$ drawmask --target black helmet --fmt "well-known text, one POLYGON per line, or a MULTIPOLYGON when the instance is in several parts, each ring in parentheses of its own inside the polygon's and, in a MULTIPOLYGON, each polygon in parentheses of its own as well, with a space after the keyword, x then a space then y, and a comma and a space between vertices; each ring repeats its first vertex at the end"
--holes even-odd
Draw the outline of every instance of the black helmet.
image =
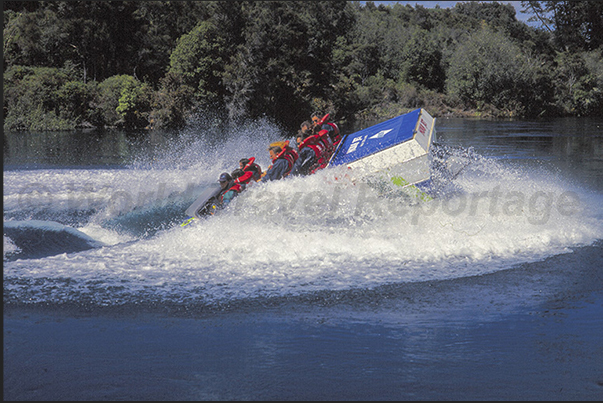
POLYGON ((229 173, 225 172, 220 175, 218 182, 230 182, 232 179, 231 175, 229 173))

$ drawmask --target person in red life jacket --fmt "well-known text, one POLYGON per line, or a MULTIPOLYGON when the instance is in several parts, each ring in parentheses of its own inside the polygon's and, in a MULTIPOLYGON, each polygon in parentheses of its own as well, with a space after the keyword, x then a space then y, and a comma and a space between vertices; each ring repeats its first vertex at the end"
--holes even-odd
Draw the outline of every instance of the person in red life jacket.
POLYGON ((318 141, 322 143, 325 149, 323 155, 324 164, 323 168, 327 165, 332 155, 336 148, 331 139, 327 130, 321 128, 317 134, 318 141))
POLYGON ((233 170, 230 174, 235 184, 239 184, 241 186, 241 190, 245 190, 248 186, 251 181, 252 176, 252 172, 245 172, 241 169, 236 168, 238 169, 233 170))
POLYGON ((305 137, 301 130, 296 139, 298 144, 299 156, 298 160, 296 161, 290 175, 306 175, 314 173, 318 170, 324 168, 328 163, 328 155, 327 150, 330 144, 325 144, 326 133, 321 133, 322 131, 316 134, 305 137))
POLYGON ((225 172, 220 175, 218 181, 222 189, 218 197, 220 204, 220 208, 224 208, 242 191, 241 184, 235 183, 231 175, 225 172))
POLYGON ((316 127, 318 127, 322 130, 326 130, 335 148, 336 148, 340 141, 341 141, 341 137, 339 127, 333 122, 329 122, 330 114, 323 115, 319 112, 316 112, 311 115, 312 124, 316 127))
POLYGON ((317 135, 317 140, 322 144, 324 149, 321 156, 327 163, 335 149, 334 145, 329 135, 329 130, 323 129, 320 125, 316 125, 309 121, 304 121, 301 125, 301 131, 305 137, 309 137, 313 135, 317 135))
POLYGON ((249 183, 250 180, 259 181, 262 177, 262 170, 260 166, 255 162, 255 157, 249 158, 244 158, 239 161, 240 169, 244 171, 245 175, 242 181, 247 181, 244 183, 249 183), (252 172, 250 177, 249 172, 252 172), (246 178, 249 177, 249 179, 246 178))
POLYGON ((231 174, 232 180, 233 178, 235 184, 240 184, 242 190, 245 190, 250 184, 258 181, 261 179, 262 173, 261 167, 255 162, 255 158, 244 158, 239 161, 240 168, 234 170, 231 174))
POLYGON ((298 146, 298 153, 299 157, 294 164, 292 169, 290 175, 295 176, 307 175, 312 173, 318 162, 317 152, 316 148, 309 145, 312 139, 306 138, 301 130, 297 135, 296 139, 298 146), (308 140, 310 141, 303 141, 308 140))
POLYGON ((272 143, 268 149, 272 163, 267 170, 261 180, 263 182, 282 179, 288 175, 291 171, 295 162, 298 158, 297 152, 289 146, 289 141, 282 142, 278 142, 272 143))

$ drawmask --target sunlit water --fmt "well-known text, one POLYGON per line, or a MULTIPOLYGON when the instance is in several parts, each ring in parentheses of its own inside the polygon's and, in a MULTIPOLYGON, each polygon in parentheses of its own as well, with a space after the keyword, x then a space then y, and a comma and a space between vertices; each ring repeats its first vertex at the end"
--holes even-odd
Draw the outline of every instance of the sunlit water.
POLYGON ((15 144, 4 171, 4 224, 16 227, 18 240, 4 235, 4 303, 47 304, 72 303, 105 306, 165 304, 209 306, 272 297, 302 297, 313 293, 349 290, 368 290, 387 285, 469 277, 508 269, 519 263, 536 261, 603 240, 602 138, 596 121, 585 130, 572 126, 574 133, 543 123, 463 121, 439 119, 436 125, 439 139, 432 155, 433 180, 432 201, 422 202, 393 188, 366 179, 363 173, 329 168, 312 176, 254 185, 217 215, 181 228, 185 210, 206 185, 214 182, 221 172, 236 169, 239 158, 255 156, 264 170, 268 165, 267 144, 285 135, 267 122, 252 122, 243 128, 220 129, 217 142, 217 128, 187 131, 151 147, 124 140, 122 146, 107 150, 112 143, 100 139, 98 148, 79 147, 73 161, 32 154, 27 161, 15 161, 15 144), (94 247, 76 252, 61 251, 71 245, 60 225, 77 230, 94 247), (43 256, 35 256, 36 242, 50 250, 43 256), (91 166, 86 166, 82 154, 90 154, 91 166), (24 252, 18 243, 30 245, 24 252), (26 169, 38 158, 34 169, 26 169))

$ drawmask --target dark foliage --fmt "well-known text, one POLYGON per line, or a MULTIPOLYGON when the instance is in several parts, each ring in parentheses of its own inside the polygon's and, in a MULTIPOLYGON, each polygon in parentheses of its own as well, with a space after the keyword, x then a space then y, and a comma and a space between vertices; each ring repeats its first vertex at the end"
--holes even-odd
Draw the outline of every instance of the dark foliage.
POLYGON ((562 115, 601 115, 603 108, 603 3, 592 1, 522 1, 525 11, 540 23, 537 29, 517 20, 513 6, 495 2, 462 2, 450 9, 395 4, 391 5, 340 1, 37 1, 5 1, 4 6, 4 128, 9 130, 54 129, 91 125, 136 127, 182 127, 196 110, 217 109, 230 119, 268 117, 292 131, 315 110, 329 111, 340 124, 358 117, 386 118, 416 107, 426 107, 435 115, 450 114, 519 117, 562 115))

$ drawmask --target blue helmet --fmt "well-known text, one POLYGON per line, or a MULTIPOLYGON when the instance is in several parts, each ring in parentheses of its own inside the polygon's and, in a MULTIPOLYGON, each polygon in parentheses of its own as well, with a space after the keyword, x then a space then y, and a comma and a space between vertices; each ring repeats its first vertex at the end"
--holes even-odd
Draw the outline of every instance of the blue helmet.
POLYGON ((230 174, 226 172, 225 172, 220 175, 218 182, 228 182, 232 180, 232 178, 230 174))

